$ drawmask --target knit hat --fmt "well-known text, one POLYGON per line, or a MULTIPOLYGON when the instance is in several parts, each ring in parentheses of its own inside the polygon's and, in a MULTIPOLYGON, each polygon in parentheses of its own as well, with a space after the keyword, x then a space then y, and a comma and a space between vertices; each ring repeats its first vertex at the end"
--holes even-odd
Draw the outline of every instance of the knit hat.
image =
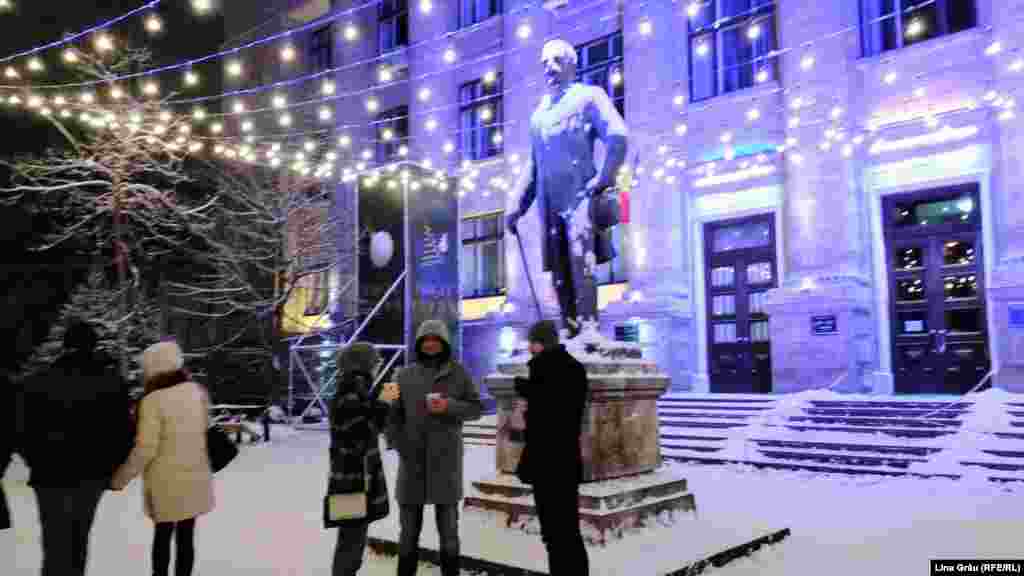
POLYGON ((536 323, 530 328, 527 341, 541 343, 545 349, 552 349, 559 345, 559 334, 555 323, 549 320, 545 320, 536 323))
POLYGON ((340 351, 338 363, 338 369, 343 373, 354 373, 358 372, 373 375, 380 360, 380 356, 374 346, 366 342, 356 342, 340 351))
POLYGON ((166 341, 149 346, 142 354, 141 363, 143 374, 143 382, 149 381, 153 377, 168 373, 176 372, 184 367, 184 361, 183 352, 176 342, 166 341))
POLYGON ((99 339, 96 330, 91 324, 84 320, 80 319, 75 319, 70 322, 65 331, 63 341, 64 348, 70 350, 76 350, 88 352, 95 349, 99 339))

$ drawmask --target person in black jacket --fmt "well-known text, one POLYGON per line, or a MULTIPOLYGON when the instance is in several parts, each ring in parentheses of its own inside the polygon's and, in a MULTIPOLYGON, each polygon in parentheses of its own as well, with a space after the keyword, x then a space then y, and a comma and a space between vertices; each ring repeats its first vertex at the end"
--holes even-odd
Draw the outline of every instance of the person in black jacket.
POLYGON ((71 322, 64 336, 65 353, 48 370, 24 382, 25 404, 24 426, 19 451, 31 471, 29 482, 37 496, 42 535, 43 561, 42 576, 85 575, 87 563, 89 535, 99 502, 117 467, 129 454, 134 441, 127 393, 114 359, 96 350, 98 336, 90 324, 77 320, 71 322))
POLYGON ((330 448, 330 470, 324 513, 325 528, 339 528, 331 576, 355 576, 362 565, 370 523, 389 515, 389 499, 379 447, 379 436, 387 424, 389 413, 388 402, 394 401, 398 395, 391 386, 378 386, 370 391, 380 363, 380 357, 372 344, 356 341, 339 354, 338 368, 341 375, 337 393, 330 406, 331 437, 330 448), (361 506, 362 494, 365 494, 365 507, 361 506))
POLYGON ((527 402, 524 452, 517 473, 521 480, 532 485, 542 538, 548 553, 549 573, 553 576, 586 576, 589 572, 589 560, 580 528, 579 507, 579 487, 584 473, 579 441, 582 431, 585 404, 589 391, 586 369, 559 342, 557 328, 552 321, 542 321, 531 327, 528 338, 532 358, 529 362, 529 379, 516 378, 516 391, 527 402))

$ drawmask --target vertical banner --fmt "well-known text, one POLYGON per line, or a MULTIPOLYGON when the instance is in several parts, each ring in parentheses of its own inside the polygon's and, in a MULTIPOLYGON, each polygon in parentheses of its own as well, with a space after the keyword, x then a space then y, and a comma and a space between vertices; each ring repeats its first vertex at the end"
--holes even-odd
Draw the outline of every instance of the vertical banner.
POLYGON ((408 222, 411 247, 410 278, 409 284, 412 325, 408 344, 412 350, 416 330, 423 321, 431 319, 443 320, 449 328, 453 358, 461 358, 460 293, 460 279, 459 258, 461 247, 459 232, 459 209, 455 181, 446 177, 438 178, 437 173, 409 164, 408 205, 408 222))
MULTIPOLYGON (((405 212, 403 188, 394 182, 389 186, 383 178, 362 177, 357 181, 358 203, 358 238, 359 254, 358 267, 359 289, 358 318, 362 321, 381 301, 405 269, 405 212)), ((401 282, 389 295, 357 339, 378 344, 403 345, 405 338, 404 328, 405 314, 404 295, 406 286, 401 282)))

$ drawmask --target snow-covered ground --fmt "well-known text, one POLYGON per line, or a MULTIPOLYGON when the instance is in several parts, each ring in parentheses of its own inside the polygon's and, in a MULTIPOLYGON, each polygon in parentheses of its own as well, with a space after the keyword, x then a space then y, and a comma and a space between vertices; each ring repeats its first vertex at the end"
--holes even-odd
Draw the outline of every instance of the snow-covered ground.
MULTIPOLYGON (((1024 486, 997 485, 968 479, 964 481, 835 477, 799 472, 760 471, 727 466, 680 466, 696 496, 700 519, 723 529, 753 525, 792 529, 792 535, 781 543, 712 572, 716 576, 774 576, 887 574, 927 574, 929 558, 1012 558, 1024 555, 1024 486)), ((274 443, 245 446, 239 459, 217 477, 218 508, 199 522, 196 575, 329 575, 335 532, 321 529, 321 507, 327 464, 327 435, 322 432, 273 433, 274 443)), ((136 481, 124 492, 104 495, 93 534, 90 573, 114 576, 145 573, 153 527, 141 512, 140 481, 136 481)), ((0 575, 9 576, 37 575, 40 558, 36 505, 31 489, 25 485, 26 471, 17 464, 9 470, 4 485, 13 508, 15 530, 0 532, 0 575)), ((493 473, 494 448, 474 447, 467 450, 466 484, 493 473)), ((394 560, 370 557, 362 573, 370 576, 394 574, 394 560)), ((674 527, 674 538, 680 543, 700 538, 685 519, 674 527)), ((537 554, 538 546, 519 537, 524 553, 537 554)), ((427 519, 424 538, 432 538, 433 523, 427 519)), ((386 462, 392 480, 395 463, 391 453, 386 462)), ((636 568, 627 572, 632 576, 648 576, 636 568)), ((666 547, 663 533, 657 535, 661 549, 666 547)), ((439 573, 424 566, 420 575, 439 573)))

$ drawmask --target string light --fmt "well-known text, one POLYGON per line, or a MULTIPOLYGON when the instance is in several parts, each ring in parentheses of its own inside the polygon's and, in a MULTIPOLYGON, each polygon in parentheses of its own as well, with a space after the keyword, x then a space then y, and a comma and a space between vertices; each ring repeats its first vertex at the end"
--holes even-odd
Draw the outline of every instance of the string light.
POLYGON ((187 86, 196 86, 199 82, 199 76, 195 71, 189 70, 184 75, 184 81, 187 86))
POLYGON ((272 106, 277 109, 284 109, 287 105, 287 98, 282 94, 278 94, 273 96, 272 101, 272 106))
POLYGON ((807 54, 803 56, 800 62, 800 66, 803 70, 807 71, 814 67, 815 63, 815 57, 811 54, 807 54))
POLYGON ((526 22, 522 22, 517 28, 517 36, 522 40, 527 40, 531 36, 532 32, 531 26, 526 22))
POLYGON ((1002 51, 1002 46, 1001 42, 997 40, 988 45, 985 50, 985 54, 988 56, 994 56, 998 54, 1002 51))
POLYGON ((392 74, 389 68, 385 66, 382 66, 379 71, 379 81, 382 83, 392 82, 392 74))
POLYGON ((145 30, 151 34, 157 34, 163 30, 163 24, 160 18, 156 15, 152 15, 147 17, 145 21, 145 30))
POLYGON ((227 65, 227 71, 230 76, 235 77, 240 77, 243 71, 243 67, 241 61, 237 60, 231 60, 227 65))
POLYGON ((752 108, 747 111, 747 119, 750 121, 754 121, 758 120, 761 116, 760 110, 756 108, 752 108))
POLYGON ((830 115, 833 120, 837 120, 843 115, 844 111, 842 107, 836 106, 831 111, 830 115))
POLYGON ((454 144, 453 144, 450 140, 445 142, 442 149, 445 155, 449 154, 453 152, 455 148, 454 144))
POLYGON ((76 52, 73 48, 67 48, 63 53, 62 57, 65 62, 71 64, 77 63, 80 60, 76 52))
POLYGON ((28 62, 27 67, 30 72, 40 72, 44 70, 44 65, 42 60, 37 57, 32 57, 28 62))
POLYGON ((209 128, 210 132, 214 134, 218 134, 222 133, 223 129, 223 124, 219 122, 214 122, 216 123, 211 124, 209 128))
POLYGON ((121 99, 125 95, 120 87, 115 85, 110 88, 110 97, 115 100, 121 99))
POLYGON ((761 34, 761 28, 759 24, 755 23, 748 28, 747 32, 747 36, 751 41, 755 40, 759 38, 761 34))
POLYGON ((351 138, 348 134, 339 136, 338 141, 339 146, 343 148, 349 148, 351 145, 351 138))
POLYGON ((451 64, 455 62, 457 58, 457 54, 454 48, 449 48, 444 51, 443 57, 445 62, 451 64))
POLYGON ((359 30, 353 23, 349 22, 344 28, 343 35, 346 41, 353 42, 357 40, 359 36, 359 30))
POLYGON ((425 123, 425 127, 428 131, 432 132, 436 129, 438 124, 437 120, 433 118, 429 118, 425 123))
POLYGON ((1010 64, 1009 69, 1012 72, 1019 72, 1024 70, 1024 58, 1017 58, 1010 64))
POLYGON ((702 41, 698 43, 696 50, 696 54, 700 57, 705 57, 709 52, 709 46, 707 41, 702 41))
POLYGON ((768 80, 768 73, 767 69, 762 69, 757 72, 756 76, 756 80, 758 83, 762 83, 768 80))
POLYGON ((418 97, 421 102, 426 102, 430 99, 431 95, 431 91, 429 87, 424 87, 419 90, 418 97))
POLYGON ((8 66, 5 70, 5 77, 11 79, 16 79, 20 78, 20 75, 14 67, 8 66))
POLYGON ((379 108, 379 101, 375 98, 371 98, 366 101, 365 107, 366 105, 366 110, 370 113, 375 113, 379 108))
POLYGON ((885 74, 883 78, 883 82, 888 85, 891 85, 895 83, 898 77, 895 71, 890 71, 885 74))
POLYGON ((112 37, 106 33, 102 33, 97 35, 94 42, 95 47, 98 52, 103 53, 111 51, 114 49, 114 43, 112 37))
POLYGON ((322 106, 319 110, 319 119, 325 122, 331 120, 333 114, 331 108, 326 106, 322 106))
POLYGON ((433 6, 431 0, 420 0, 419 6, 421 13, 425 14, 429 14, 432 10, 433 6))
POLYGON ((688 17, 693 18, 697 17, 701 9, 701 5, 695 1, 689 4, 687 8, 687 13, 688 17))
POLYGON ((248 132, 252 130, 253 128, 253 122, 248 120, 245 120, 241 125, 241 130, 244 132, 248 132))
POLYGON ((639 28, 640 34, 646 36, 650 35, 653 31, 653 23, 649 20, 645 19, 640 23, 639 28))
POLYGON ((90 92, 83 92, 80 96, 80 101, 85 104, 92 104, 95 100, 95 95, 90 92))
POLYGON ((246 107, 245 103, 241 100, 236 100, 233 105, 233 113, 237 114, 245 113, 246 107))
POLYGON ((145 83, 143 87, 143 93, 148 96, 154 96, 158 95, 159 91, 159 86, 155 81, 151 80, 145 83))
POLYGON ((191 4, 194 10, 198 13, 202 14, 207 12, 212 9, 212 4, 211 0, 191 0, 191 4))
POLYGON ((907 26, 905 33, 907 37, 913 38, 918 36, 923 33, 925 28, 924 24, 920 18, 914 18, 907 26))
POLYGON ((330 96, 334 94, 336 90, 336 86, 334 82, 330 80, 325 80, 322 85, 322 89, 321 90, 322 94, 326 96, 330 96))
POLYGON ((280 52, 280 57, 282 61, 286 63, 290 63, 294 61, 296 56, 296 50, 294 46, 289 43, 282 48, 280 52))
POLYGON ((684 123, 676 124, 675 132, 678 136, 682 136, 686 134, 688 130, 688 126, 684 123))
POLYGON ((193 118, 197 121, 203 121, 206 117, 206 111, 202 108, 196 108, 193 112, 193 118))
POLYGON ((279 125, 283 127, 289 127, 292 123, 292 116, 288 113, 283 113, 278 120, 279 125))

